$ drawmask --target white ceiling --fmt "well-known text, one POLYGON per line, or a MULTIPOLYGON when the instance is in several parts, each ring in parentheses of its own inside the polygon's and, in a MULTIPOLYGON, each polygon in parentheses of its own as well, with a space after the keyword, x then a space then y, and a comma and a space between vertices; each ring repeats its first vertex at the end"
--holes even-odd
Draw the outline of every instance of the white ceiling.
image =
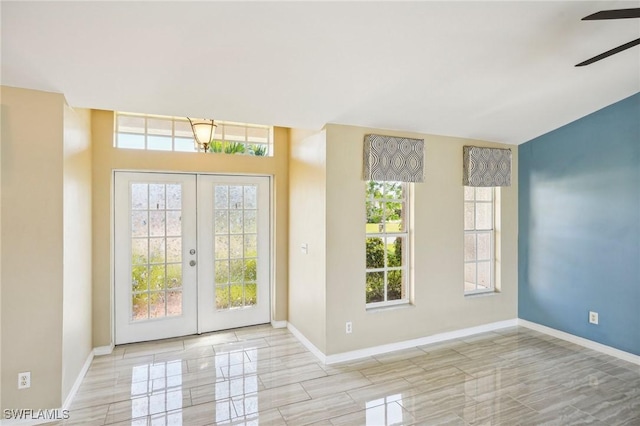
POLYGON ((640 36, 640 19, 581 22, 583 16, 604 9, 640 7, 640 1, 468 2, 182 2, 12 2, 2 1, 1 84, 63 93, 71 106, 172 115, 210 117, 215 119, 317 129, 329 122, 446 135, 519 144, 640 91, 640 45, 587 67, 575 68, 575 64, 640 36))

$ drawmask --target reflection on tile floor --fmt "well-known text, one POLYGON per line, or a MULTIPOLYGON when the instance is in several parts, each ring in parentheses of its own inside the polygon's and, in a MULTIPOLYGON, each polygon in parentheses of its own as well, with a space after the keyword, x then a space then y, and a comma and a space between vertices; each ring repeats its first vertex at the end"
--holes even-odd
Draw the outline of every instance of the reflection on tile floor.
POLYGON ((367 425, 415 424, 424 425, 541 425, 591 424, 596 425, 640 425, 640 367, 600 353, 523 328, 516 327, 336 365, 323 365, 285 329, 274 329, 269 326, 255 326, 236 330, 155 342, 118 346, 111 355, 95 358, 72 404, 69 419, 59 424, 98 425, 212 425, 216 424, 367 425))

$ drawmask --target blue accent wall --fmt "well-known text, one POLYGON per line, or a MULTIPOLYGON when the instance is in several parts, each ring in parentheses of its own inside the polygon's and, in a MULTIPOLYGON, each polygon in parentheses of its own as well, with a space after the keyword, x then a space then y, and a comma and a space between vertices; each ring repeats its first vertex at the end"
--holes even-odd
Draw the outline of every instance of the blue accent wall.
POLYGON ((632 353, 640 356, 640 92, 619 102, 521 145, 519 152, 519 318, 540 324, 632 353), (589 310, 599 312, 599 325, 588 324, 589 310))

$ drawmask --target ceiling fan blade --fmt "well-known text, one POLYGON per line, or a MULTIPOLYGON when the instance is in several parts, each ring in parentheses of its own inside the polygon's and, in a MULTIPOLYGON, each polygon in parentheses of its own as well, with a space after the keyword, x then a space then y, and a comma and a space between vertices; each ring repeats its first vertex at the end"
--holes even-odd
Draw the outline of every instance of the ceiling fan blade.
POLYGON ((588 65, 608 57, 612 55, 620 52, 640 44, 640 38, 624 44, 594 57, 575 65, 577 67, 588 65))
POLYGON ((630 9, 625 9, 609 10, 601 11, 587 16, 581 19, 583 20, 598 20, 617 19, 636 18, 640 18, 640 8, 632 8, 630 9))

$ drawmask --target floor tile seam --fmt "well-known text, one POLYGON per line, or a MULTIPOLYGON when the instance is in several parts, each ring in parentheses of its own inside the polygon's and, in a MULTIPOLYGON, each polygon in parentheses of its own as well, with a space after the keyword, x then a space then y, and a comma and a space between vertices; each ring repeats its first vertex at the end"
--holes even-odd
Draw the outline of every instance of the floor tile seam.
MULTIPOLYGON (((585 414, 585 415, 593 418, 600 422, 604 422, 607 420, 603 420, 598 417, 583 410, 579 408, 572 404, 570 404, 566 406, 573 408, 579 412, 585 414)), ((613 425, 608 425, 611 426, 613 425)))

